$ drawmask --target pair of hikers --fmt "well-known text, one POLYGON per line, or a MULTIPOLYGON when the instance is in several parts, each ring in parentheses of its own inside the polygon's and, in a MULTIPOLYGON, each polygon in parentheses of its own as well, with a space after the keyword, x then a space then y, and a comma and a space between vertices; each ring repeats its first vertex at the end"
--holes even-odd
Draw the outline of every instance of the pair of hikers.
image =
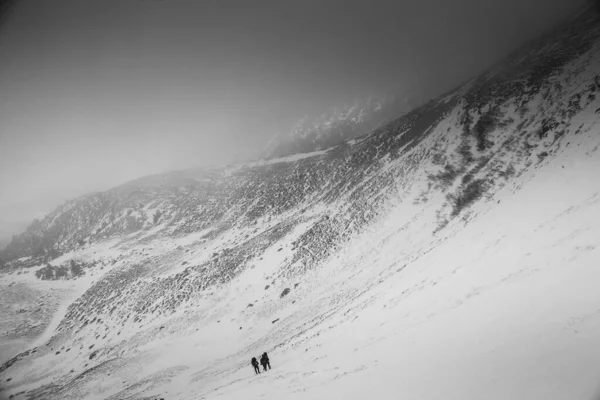
MULTIPOLYGON (((263 353, 260 359, 260 363, 263 367, 263 371, 267 371, 267 366, 269 370, 270 368, 271 370, 270 361, 266 352, 264 353, 263 353)), ((257 357, 253 357, 251 361, 251 364, 254 368, 256 374, 260 373, 259 363, 256 358, 257 357)))

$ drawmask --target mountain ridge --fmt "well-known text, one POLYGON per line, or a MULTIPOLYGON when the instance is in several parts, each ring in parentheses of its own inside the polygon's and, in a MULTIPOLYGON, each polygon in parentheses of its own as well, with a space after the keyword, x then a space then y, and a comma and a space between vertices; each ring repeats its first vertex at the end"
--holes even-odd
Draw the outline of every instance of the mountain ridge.
POLYGON ((260 158, 274 158, 288 156, 293 154, 317 151, 332 147, 368 133, 405 114, 418 106, 420 102, 413 98, 402 98, 390 95, 377 97, 371 96, 356 100, 352 103, 339 107, 335 107, 315 117, 310 118, 306 116, 298 120, 287 135, 277 134, 270 140, 260 158))

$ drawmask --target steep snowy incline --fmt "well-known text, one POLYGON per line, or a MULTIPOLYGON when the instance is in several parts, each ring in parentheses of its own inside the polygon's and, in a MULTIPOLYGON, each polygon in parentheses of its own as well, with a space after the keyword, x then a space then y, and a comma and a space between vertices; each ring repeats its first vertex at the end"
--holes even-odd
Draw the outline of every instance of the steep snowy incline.
POLYGON ((184 171, 150 177, 68 203, 18 237, 6 251, 3 282, 36 282, 52 289, 68 281, 79 294, 68 306, 54 331, 0 367, 2 393, 28 399, 115 399, 281 398, 362 398, 376 393, 384 398, 582 398, 592 393, 598 368, 599 296, 596 292, 600 206, 599 153, 600 28, 598 15, 587 10, 540 41, 515 54, 480 77, 367 135, 323 151, 211 170, 184 171), (255 378, 247 360, 267 350, 275 369, 255 378))
POLYGON ((462 228, 456 225, 448 241, 414 253, 414 261, 405 264, 393 254, 428 235, 426 231, 401 231, 393 221, 404 216, 400 206, 376 230, 357 238, 314 282, 315 287, 310 296, 298 295, 299 310, 317 306, 317 318, 284 343, 272 342, 214 364, 188 381, 176 381, 156 389, 156 393, 182 399, 220 398, 361 399, 375 395, 381 398, 431 399, 464 398, 592 399, 598 388, 597 372, 600 367, 600 295, 596 287, 600 272, 597 267, 600 230, 595 222, 600 218, 600 185, 594 177, 600 167, 600 132, 597 128, 583 134, 570 149, 536 172, 518 181, 528 185, 521 190, 503 190, 493 198, 499 204, 462 228), (256 378, 248 365, 235 366, 263 348, 270 349, 274 369, 256 378), (326 307, 321 306, 334 292, 344 299, 326 307), (330 292, 323 290, 322 281, 327 281, 330 292))

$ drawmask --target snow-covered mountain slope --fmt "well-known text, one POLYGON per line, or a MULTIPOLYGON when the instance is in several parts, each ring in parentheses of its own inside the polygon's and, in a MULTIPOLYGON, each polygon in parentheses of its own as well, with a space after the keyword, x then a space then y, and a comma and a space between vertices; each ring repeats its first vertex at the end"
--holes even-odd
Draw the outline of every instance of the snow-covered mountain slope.
MULTIPOLYGON (((516 53, 481 76, 369 134, 328 149, 212 170, 195 170, 155 176, 69 202, 16 238, 4 253, 2 285, 25 285, 44 294, 54 290, 63 299, 52 319, 40 323, 48 329, 0 368, 1 395, 33 399, 88 399, 331 398, 362 399, 366 397, 422 399, 473 398, 589 398, 595 393, 600 360, 599 226, 600 214, 600 126, 597 122, 600 111, 600 16, 586 10, 547 36, 516 53), (273 369, 256 377, 248 360, 267 350, 273 369)), ((40 333, 25 326, 22 334, 40 333)))
POLYGON ((418 106, 421 102, 413 97, 384 96, 378 97, 371 96, 363 99, 357 99, 351 104, 334 108, 316 117, 311 118, 306 116, 297 121, 288 134, 278 134, 272 138, 261 156, 265 158, 283 157, 294 154, 317 151, 334 146, 368 133, 405 114, 418 106))

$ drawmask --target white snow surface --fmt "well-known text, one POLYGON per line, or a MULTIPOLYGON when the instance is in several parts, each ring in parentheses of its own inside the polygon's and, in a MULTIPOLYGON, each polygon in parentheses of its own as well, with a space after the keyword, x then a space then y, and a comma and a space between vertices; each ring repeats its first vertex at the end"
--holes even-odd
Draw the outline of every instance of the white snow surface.
MULTIPOLYGON (((540 399, 591 398, 596 392, 600 367, 600 293, 597 289, 600 236, 600 182, 594 177, 600 169, 599 152, 586 156, 569 151, 536 174, 525 189, 496 198, 499 204, 441 244, 431 243, 432 248, 410 248, 413 243, 423 240, 416 231, 398 232, 396 221, 404 219, 401 207, 375 230, 358 238, 308 282, 302 282, 302 292, 293 294, 299 315, 302 309, 315 309, 316 323, 304 325, 297 335, 281 343, 269 339, 269 321, 256 321, 248 333, 236 333, 237 324, 202 326, 202 331, 176 341, 155 342, 146 354, 159 354, 154 363, 156 369, 185 364, 185 373, 153 390, 159 395, 175 399, 240 399, 244 398, 329 399, 333 398, 432 399, 462 398, 479 399, 540 399), (269 351, 273 369, 256 377, 247 360, 263 350, 269 351), (229 357, 256 337, 265 336, 266 344, 238 357, 229 357), (338 294, 341 302, 335 307, 319 308, 338 294), (404 265, 398 254, 410 253, 413 261, 404 265), (343 293, 354 293, 345 299, 343 293)), ((255 296, 250 272, 238 281, 236 300, 243 304, 255 296)), ((302 321, 290 308, 282 319, 286 326, 298 326, 302 321)), ((590 133, 598 143, 598 131, 590 133)))

